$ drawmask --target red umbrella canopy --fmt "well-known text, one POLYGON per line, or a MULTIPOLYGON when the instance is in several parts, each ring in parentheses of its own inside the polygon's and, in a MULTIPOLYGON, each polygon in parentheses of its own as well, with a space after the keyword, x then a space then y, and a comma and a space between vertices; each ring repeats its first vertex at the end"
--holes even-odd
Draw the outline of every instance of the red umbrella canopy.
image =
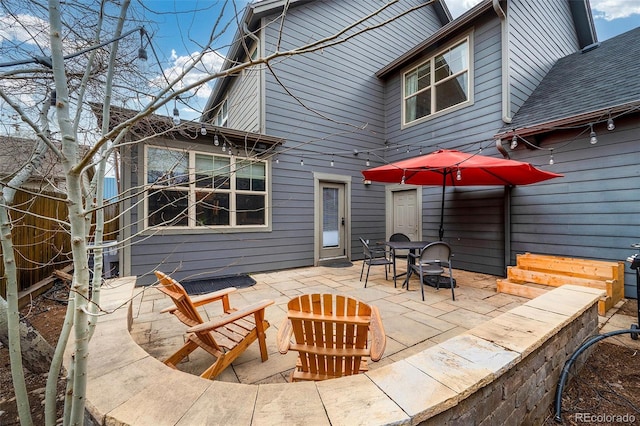
POLYGON ((563 176, 563 175, 538 169, 528 163, 513 160, 497 158, 451 150, 439 150, 433 153, 396 162, 362 171, 365 179, 378 182, 393 183, 403 183, 417 185, 471 186, 498 185, 525 185, 563 176))

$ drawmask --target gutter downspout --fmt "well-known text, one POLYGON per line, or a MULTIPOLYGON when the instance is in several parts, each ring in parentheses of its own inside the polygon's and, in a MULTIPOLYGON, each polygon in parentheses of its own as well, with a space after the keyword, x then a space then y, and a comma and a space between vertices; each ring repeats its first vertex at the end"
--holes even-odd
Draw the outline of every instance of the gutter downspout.
MULTIPOLYGON (((500 7, 500 0, 493 0, 492 5, 501 22, 501 76, 502 88, 501 92, 502 98, 502 121, 506 124, 512 123, 511 108, 511 94, 509 76, 510 59, 509 54, 509 30, 506 12, 500 7)), ((505 186, 503 203, 504 211, 504 276, 506 276, 507 267, 510 263, 511 247, 511 196, 512 188, 505 186)), ((496 145, 505 158, 509 158, 509 156, 501 145, 499 138, 496 145)))
POLYGON ((507 18, 506 14, 499 4, 501 0, 493 0, 493 7, 501 22, 501 59, 502 71, 501 75, 502 83, 502 121, 507 124, 511 123, 512 119, 511 112, 511 106, 510 102, 511 94, 509 78, 509 67, 510 63, 509 50, 509 35, 507 18))

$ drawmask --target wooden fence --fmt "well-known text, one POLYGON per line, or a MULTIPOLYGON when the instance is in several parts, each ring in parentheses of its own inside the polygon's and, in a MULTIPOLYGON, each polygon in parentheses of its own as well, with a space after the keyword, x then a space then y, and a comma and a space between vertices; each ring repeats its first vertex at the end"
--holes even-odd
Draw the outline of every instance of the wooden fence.
MULTIPOLYGON (((11 211, 11 218, 13 223, 12 238, 15 249, 14 253, 18 270, 17 274, 19 291, 27 291, 33 286, 51 275, 55 270, 63 268, 71 263, 70 237, 67 218, 68 214, 67 206, 64 199, 58 194, 46 193, 41 196, 36 196, 20 191, 16 195, 13 206, 21 212, 11 211)), ((119 209, 117 203, 105 207, 105 241, 116 240, 118 235, 118 219, 119 209)), ((4 274, 4 265, 0 261, 0 294, 6 298, 6 280, 4 274)))

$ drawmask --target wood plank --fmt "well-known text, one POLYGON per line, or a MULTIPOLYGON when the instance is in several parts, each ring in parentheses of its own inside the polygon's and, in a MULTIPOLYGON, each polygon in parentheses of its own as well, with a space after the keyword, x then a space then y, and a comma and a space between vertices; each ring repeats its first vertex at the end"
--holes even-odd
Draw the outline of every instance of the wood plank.
POLYGON ((544 271, 551 271, 577 277, 587 278, 616 279, 618 274, 618 263, 599 261, 594 260, 538 255, 527 253, 526 255, 517 255, 517 268, 544 271))
POLYGON ((527 282, 557 287, 566 284, 570 284, 606 290, 606 282, 601 280, 583 278, 559 273, 544 272, 517 268, 511 268, 508 272, 508 279, 513 282, 527 282))
POLYGON ((542 288, 526 285, 528 284, 522 284, 510 282, 509 280, 497 279, 497 292, 501 293, 505 293, 518 296, 525 297, 531 299, 535 298, 547 292, 548 290, 542 288))

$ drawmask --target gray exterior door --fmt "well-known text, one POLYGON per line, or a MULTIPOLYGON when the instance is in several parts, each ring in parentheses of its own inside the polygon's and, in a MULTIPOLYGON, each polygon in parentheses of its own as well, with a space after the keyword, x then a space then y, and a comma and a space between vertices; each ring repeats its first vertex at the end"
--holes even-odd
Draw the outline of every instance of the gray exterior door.
POLYGON ((346 256, 346 247, 345 249, 346 235, 345 194, 345 185, 341 183, 320 182, 319 219, 320 227, 319 237, 320 251, 319 249, 320 259, 332 258, 346 256))

